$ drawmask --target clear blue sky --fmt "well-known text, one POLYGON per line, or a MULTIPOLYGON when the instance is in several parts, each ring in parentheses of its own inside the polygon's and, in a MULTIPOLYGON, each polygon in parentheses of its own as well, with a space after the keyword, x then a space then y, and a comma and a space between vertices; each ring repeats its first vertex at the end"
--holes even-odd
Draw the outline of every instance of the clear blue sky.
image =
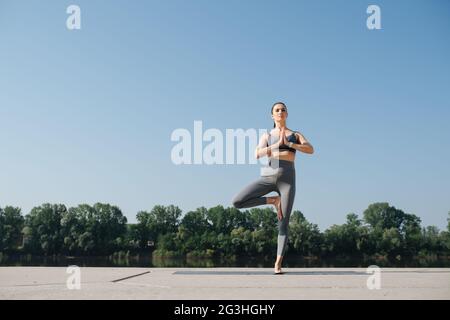
POLYGON ((169 138, 175 128, 193 129, 194 120, 202 120, 204 128, 269 128, 272 124, 269 112, 273 102, 283 100, 289 109, 288 127, 302 132, 315 148, 315 155, 297 154, 297 193, 294 206, 323 230, 334 224, 344 223, 346 214, 353 212, 359 215, 373 202, 385 202, 420 217, 424 226, 434 225, 444 229, 449 210, 450 152, 450 1, 259 1, 255 0, 125 1, 35 1, 0 1, 0 206, 12 205, 21 207, 26 215, 33 206, 48 202, 73 206, 83 203, 107 202, 119 206, 132 223, 138 210, 150 210, 155 204, 180 206, 184 213, 197 207, 230 206, 233 195, 259 175, 259 165, 208 165, 174 166, 169 153, 175 144, 169 138), (71 3, 81 6, 81 31, 69 31, 66 27, 66 9, 71 3), (366 26, 366 8, 371 4, 380 5, 382 30, 369 31, 366 26))

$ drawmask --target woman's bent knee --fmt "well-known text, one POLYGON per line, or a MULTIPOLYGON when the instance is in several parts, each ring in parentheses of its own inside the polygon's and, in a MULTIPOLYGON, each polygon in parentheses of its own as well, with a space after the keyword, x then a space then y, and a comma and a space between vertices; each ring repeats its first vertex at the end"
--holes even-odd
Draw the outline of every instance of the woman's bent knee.
POLYGON ((238 209, 243 207, 243 203, 242 199, 241 199, 238 197, 234 197, 232 200, 232 204, 235 208, 239 208, 238 209))

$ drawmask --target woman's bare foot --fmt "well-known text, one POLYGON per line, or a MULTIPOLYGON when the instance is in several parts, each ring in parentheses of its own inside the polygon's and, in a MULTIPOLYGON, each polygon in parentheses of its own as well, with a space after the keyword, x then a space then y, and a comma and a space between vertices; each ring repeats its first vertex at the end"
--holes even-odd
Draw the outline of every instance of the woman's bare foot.
POLYGON ((283 258, 283 256, 279 255, 277 255, 277 258, 275 262, 274 269, 274 274, 283 274, 283 273, 281 269, 283 258))
POLYGON ((278 220, 282 220, 283 218, 282 210, 281 205, 281 198, 280 196, 276 196, 274 197, 267 197, 267 204, 271 204, 275 206, 277 213, 278 220))
POLYGON ((278 262, 275 263, 274 270, 274 274, 283 274, 281 267, 281 262, 276 261, 278 262))
POLYGON ((274 201, 274 205, 277 211, 277 214, 278 220, 282 220, 283 218, 282 210, 281 205, 281 198, 280 196, 276 196, 274 201))

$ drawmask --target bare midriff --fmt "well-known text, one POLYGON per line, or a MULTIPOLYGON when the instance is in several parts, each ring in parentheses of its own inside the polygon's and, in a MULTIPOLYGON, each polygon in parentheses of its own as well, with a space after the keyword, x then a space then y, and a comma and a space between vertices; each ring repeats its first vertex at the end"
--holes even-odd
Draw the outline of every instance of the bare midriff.
POLYGON ((290 151, 285 150, 277 152, 273 151, 272 152, 272 156, 268 159, 277 158, 280 160, 285 160, 293 162, 295 159, 295 153, 290 151))

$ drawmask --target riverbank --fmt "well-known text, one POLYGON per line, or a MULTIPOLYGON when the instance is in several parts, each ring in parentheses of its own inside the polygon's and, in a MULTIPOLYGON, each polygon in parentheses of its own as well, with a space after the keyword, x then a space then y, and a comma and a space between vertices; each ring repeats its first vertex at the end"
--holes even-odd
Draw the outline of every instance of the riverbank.
MULTIPOLYGON (((171 267, 181 268, 190 267, 196 268, 237 267, 253 267, 264 268, 273 266, 274 257, 253 257, 249 256, 220 258, 211 258, 180 256, 161 257, 148 254, 117 254, 106 256, 66 256, 62 255, 46 256, 39 256, 20 254, 0 254, 0 266, 31 266, 52 267, 74 265, 86 267, 171 267)), ((373 264, 381 267, 398 268, 450 268, 450 257, 426 256, 421 256, 410 258, 395 257, 391 258, 384 256, 362 257, 351 257, 343 256, 322 258, 318 257, 308 257, 292 255, 287 255, 283 263, 286 267, 297 268, 318 268, 346 267, 363 268, 373 264)))

